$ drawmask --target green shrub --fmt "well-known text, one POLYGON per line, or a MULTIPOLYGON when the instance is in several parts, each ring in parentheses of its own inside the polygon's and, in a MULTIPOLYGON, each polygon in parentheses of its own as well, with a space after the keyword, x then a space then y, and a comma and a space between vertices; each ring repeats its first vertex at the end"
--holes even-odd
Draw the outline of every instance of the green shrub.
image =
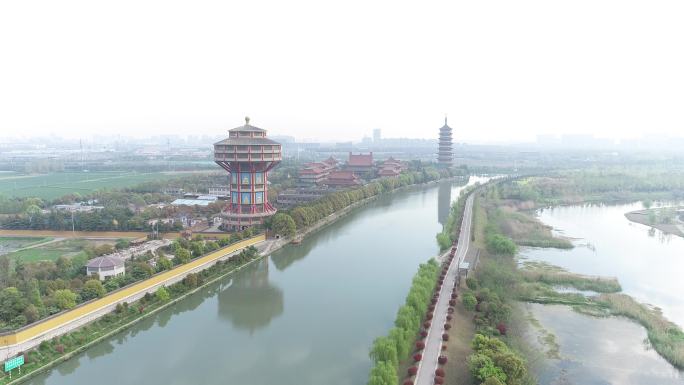
POLYGON ((474 311, 476 307, 477 303, 477 299, 475 297, 472 293, 465 293, 462 297, 462 302, 464 306, 464 308, 468 311, 474 311))

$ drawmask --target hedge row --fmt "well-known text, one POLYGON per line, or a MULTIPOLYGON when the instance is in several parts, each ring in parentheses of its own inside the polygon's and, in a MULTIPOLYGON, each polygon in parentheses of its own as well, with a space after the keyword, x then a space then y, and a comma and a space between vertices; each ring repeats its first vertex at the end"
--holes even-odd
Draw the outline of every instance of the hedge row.
POLYGON ((412 351, 412 344, 420 330, 423 316, 427 312, 440 271, 440 265, 432 258, 428 263, 421 264, 413 280, 411 288, 406 298, 405 304, 399 309, 395 322, 395 327, 391 329, 388 335, 375 339, 370 352, 370 357, 375 363, 370 373, 368 385, 396 385, 398 381, 397 370, 400 360, 407 359, 412 351))

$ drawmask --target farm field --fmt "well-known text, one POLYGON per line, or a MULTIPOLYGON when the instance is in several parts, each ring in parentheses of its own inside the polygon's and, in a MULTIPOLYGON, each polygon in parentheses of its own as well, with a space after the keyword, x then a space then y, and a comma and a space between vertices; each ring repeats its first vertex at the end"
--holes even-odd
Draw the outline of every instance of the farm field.
POLYGON ((11 259, 26 262, 35 262, 45 260, 56 260, 62 256, 73 257, 82 253, 85 254, 85 248, 89 246, 98 246, 104 244, 114 244, 114 240, 108 241, 97 241, 81 239, 68 239, 13 252, 6 255, 11 259))
POLYGON ((0 194, 10 197, 35 197, 47 200, 54 199, 70 193, 89 193, 99 189, 108 188, 119 188, 130 187, 143 182, 170 179, 178 176, 172 173, 160 172, 145 173, 131 172, 120 172, 64 172, 45 174, 30 174, 4 173, 0 174, 0 194))
POLYGON ((48 237, 0 237, 0 255, 4 254, 20 249, 30 246, 38 244, 48 242, 54 238, 48 237))

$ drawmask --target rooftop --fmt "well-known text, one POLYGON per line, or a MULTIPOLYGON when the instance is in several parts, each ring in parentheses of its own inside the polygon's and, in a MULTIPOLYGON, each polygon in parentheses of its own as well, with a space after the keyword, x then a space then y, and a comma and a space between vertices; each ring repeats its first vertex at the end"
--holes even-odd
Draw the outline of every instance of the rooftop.
POLYGON ((373 153, 371 152, 368 154, 361 154, 355 155, 350 152, 349 154, 349 158, 348 165, 351 166, 372 166, 373 164, 373 153))
POLYGON ((104 255, 106 256, 97 257, 92 259, 87 262, 87 267, 93 269, 93 268, 102 269, 110 269, 116 267, 120 267, 124 266, 124 261, 120 258, 116 256, 110 255, 104 255))
POLYGON ((256 127, 249 124, 250 119, 249 117, 245 117, 245 125, 228 130, 233 132, 236 131, 243 131, 262 132, 266 132, 266 130, 261 128, 256 127))

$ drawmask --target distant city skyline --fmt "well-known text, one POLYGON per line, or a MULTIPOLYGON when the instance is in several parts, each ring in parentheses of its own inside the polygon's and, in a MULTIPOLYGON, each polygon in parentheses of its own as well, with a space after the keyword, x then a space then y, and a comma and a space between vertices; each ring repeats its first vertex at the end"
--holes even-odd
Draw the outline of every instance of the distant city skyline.
POLYGON ((684 31, 684 2, 668 0, 651 7, 632 0, 582 1, 567 3, 540 0, 477 2, 442 2, 412 3, 351 1, 332 6, 313 1, 297 0, 293 2, 218 2, 195 8, 161 1, 120 2, 110 6, 84 1, 3 2, 0 6, 0 35, 11 37, 0 41, 0 136, 43 136, 51 134, 80 139, 102 133, 142 136, 167 134, 223 135, 250 115, 254 124, 274 134, 318 141, 358 141, 380 127, 383 137, 435 138, 446 113, 456 142, 482 143, 533 142, 538 135, 587 134, 613 139, 636 138, 651 132, 679 136, 684 132, 684 92, 684 51, 679 48, 684 31))

